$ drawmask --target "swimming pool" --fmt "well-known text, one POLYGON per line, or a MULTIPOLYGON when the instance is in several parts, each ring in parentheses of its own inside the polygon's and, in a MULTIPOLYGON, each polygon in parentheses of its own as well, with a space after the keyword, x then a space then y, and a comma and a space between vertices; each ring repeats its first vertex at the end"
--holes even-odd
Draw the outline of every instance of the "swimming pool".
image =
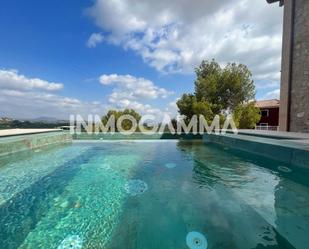
POLYGON ((309 238, 309 192, 308 173, 291 168, 278 162, 237 153, 225 148, 197 141, 163 140, 144 141, 74 142, 70 145, 56 146, 19 153, 1 158, 0 165, 0 249, 25 248, 29 249, 94 248, 118 249, 122 248, 155 249, 214 248, 308 248, 309 238))

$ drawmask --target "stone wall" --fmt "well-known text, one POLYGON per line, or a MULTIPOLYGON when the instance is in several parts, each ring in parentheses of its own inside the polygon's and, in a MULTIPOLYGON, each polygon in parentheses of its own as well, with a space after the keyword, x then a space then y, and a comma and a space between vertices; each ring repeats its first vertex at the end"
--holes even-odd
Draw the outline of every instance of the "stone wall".
POLYGON ((291 90, 290 109, 290 131, 301 132, 309 132, 309 0, 295 0, 294 25, 293 49, 292 68, 291 90))

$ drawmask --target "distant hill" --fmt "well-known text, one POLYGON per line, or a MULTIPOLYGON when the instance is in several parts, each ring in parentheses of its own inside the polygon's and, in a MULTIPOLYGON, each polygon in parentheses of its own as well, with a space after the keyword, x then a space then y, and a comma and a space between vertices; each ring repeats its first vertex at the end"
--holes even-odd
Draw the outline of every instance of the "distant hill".
POLYGON ((69 121, 67 120, 62 120, 52 117, 47 117, 44 116, 40 117, 33 119, 27 121, 33 122, 48 123, 64 123, 69 121))
POLYGON ((0 117, 0 129, 24 128, 56 128, 60 126, 68 126, 70 121, 66 120, 62 120, 51 117, 40 117, 33 119, 14 119, 6 117, 0 117))

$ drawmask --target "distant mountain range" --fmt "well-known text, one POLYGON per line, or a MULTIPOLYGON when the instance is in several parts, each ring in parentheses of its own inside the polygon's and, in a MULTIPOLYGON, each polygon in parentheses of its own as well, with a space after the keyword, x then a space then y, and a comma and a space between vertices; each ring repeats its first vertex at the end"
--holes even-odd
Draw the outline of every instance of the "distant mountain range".
POLYGON ((34 122, 50 123, 55 123, 68 122, 68 120, 61 120, 53 117, 49 117, 43 116, 41 117, 36 118, 32 119, 30 119, 27 121, 34 122))
POLYGON ((7 117, 0 117, 0 123, 10 123, 15 120, 17 120, 21 122, 26 121, 28 121, 32 123, 48 123, 52 124, 57 123, 66 123, 70 121, 66 120, 63 120, 52 117, 42 116, 43 117, 39 117, 31 119, 14 119, 7 117))

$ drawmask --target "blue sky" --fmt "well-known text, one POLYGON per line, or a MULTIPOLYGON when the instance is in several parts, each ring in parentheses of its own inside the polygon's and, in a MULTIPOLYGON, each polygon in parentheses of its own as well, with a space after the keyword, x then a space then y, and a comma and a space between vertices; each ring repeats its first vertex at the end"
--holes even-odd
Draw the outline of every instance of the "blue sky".
POLYGON ((0 17, 0 105, 0 116, 27 118, 46 116, 65 118, 71 113, 94 113, 103 114, 107 109, 132 107, 143 113, 157 114, 161 112, 176 114, 175 102, 183 92, 193 92, 194 68, 203 59, 216 59, 222 64, 232 61, 240 62, 248 65, 253 72, 257 88, 257 99, 278 96, 280 63, 282 9, 274 5, 269 5, 259 0, 212 1, 208 0, 191 2, 185 1, 155 1, 118 0, 74 1, 5 0, 1 2, 0 17))

